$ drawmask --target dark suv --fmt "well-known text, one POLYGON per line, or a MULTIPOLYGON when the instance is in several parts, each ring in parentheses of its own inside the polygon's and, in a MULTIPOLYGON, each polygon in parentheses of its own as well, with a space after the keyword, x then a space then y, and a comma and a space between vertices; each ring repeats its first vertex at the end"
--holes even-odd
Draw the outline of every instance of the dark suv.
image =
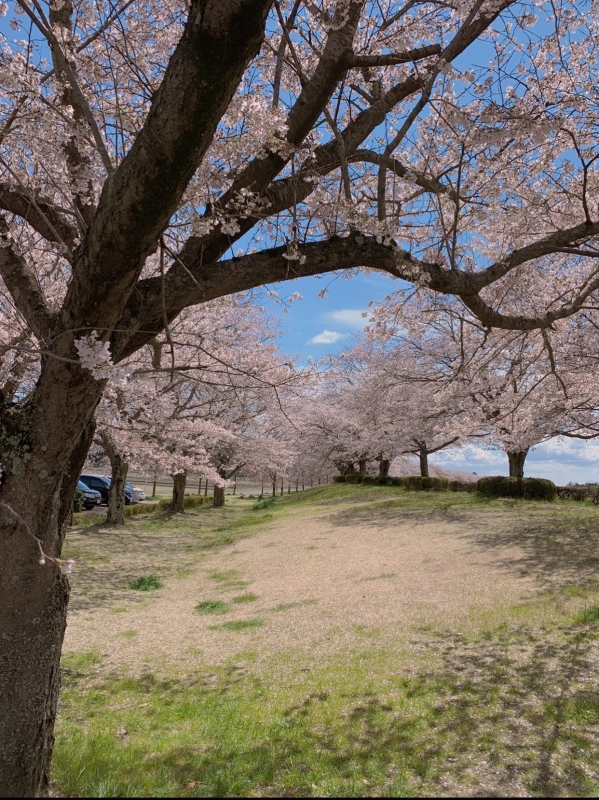
POLYGON ((98 491, 90 489, 83 481, 79 480, 78 483, 78 488, 83 494, 83 504, 85 509, 89 510, 102 503, 102 499, 101 495, 98 491))
MULTIPOLYGON (((102 499, 102 503, 108 504, 108 496, 111 483, 111 479, 106 477, 96 475, 82 474, 79 478, 91 489, 100 492, 102 499)), ((125 486, 125 504, 128 505, 134 501, 134 496, 132 490, 125 486)))

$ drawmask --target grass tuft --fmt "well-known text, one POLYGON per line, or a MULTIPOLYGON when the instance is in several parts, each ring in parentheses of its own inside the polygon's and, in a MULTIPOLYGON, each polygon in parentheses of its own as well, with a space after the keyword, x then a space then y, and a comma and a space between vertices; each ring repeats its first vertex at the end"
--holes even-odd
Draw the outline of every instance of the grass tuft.
POLYGON ((227 612, 228 608, 227 604, 220 600, 205 600, 195 606, 195 611, 201 614, 223 614, 227 612))
POLYGON ((277 497, 271 497, 265 498, 259 500, 252 506, 252 510, 257 510, 270 509, 275 505, 277 501, 277 497))
POLYGON ((213 629, 223 629, 228 631, 237 632, 249 629, 261 627, 265 622, 259 618, 252 618, 254 619, 229 621, 218 626, 213 626, 213 629))
POLYGON ((163 584, 159 577, 153 574, 146 576, 141 576, 130 581, 129 581, 127 585, 129 589, 140 591, 150 591, 157 590, 163 587, 163 584))
POLYGON ((575 617, 575 622, 579 624, 595 623, 599 622, 599 606, 590 606, 582 609, 575 617))
POLYGON ((258 598, 258 596, 252 593, 247 593, 245 594, 236 596, 232 598, 232 602, 238 604, 256 601, 258 598))

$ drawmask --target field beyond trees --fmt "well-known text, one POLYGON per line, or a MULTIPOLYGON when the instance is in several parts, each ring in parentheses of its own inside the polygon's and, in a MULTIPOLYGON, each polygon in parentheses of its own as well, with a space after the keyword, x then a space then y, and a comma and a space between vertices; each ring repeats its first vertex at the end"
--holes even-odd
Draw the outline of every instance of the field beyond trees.
POLYGON ((64 551, 77 561, 62 665, 63 685, 53 770, 54 793, 81 796, 378 796, 585 796, 599 791, 599 705, 596 674, 599 664, 598 511, 595 506, 565 501, 553 503, 485 499, 476 494, 407 492, 402 488, 336 485, 268 501, 235 497, 222 509, 198 508, 181 515, 130 518, 123 530, 100 525, 70 530, 64 551))

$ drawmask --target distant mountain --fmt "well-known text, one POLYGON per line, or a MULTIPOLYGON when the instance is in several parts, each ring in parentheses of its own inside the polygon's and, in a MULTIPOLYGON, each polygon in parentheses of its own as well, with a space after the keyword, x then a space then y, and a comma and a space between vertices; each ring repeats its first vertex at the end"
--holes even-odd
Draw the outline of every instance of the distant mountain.
MULTIPOLYGON (((398 456, 393 460, 389 472, 389 476, 398 477, 416 476, 420 475, 419 461, 415 457, 407 456, 398 456)), ((470 473, 457 470, 448 469, 435 465, 429 464, 429 475, 432 477, 442 477, 451 480, 469 481, 476 482, 480 476, 474 473, 470 473)))

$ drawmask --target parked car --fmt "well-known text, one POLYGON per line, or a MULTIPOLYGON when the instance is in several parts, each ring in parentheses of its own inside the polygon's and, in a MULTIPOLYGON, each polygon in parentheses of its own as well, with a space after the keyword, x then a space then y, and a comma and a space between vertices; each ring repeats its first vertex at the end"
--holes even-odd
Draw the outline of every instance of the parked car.
POLYGON ((126 491, 128 491, 132 494, 132 498, 131 502, 135 504, 139 502, 146 497, 142 490, 140 490, 135 487, 133 487, 131 483, 127 481, 126 484, 126 491), (140 491, 145 496, 140 498, 139 494, 140 491))
MULTIPOLYGON (((89 488, 98 491, 101 495, 102 503, 108 504, 108 496, 111 483, 111 477, 87 474, 82 474, 80 478, 89 488)), ((134 494, 131 486, 126 484, 125 489, 125 504, 128 505, 132 503, 137 502, 134 498, 134 494)))
POLYGON ((138 502, 141 502, 145 500, 145 492, 142 488, 133 486, 133 490, 137 498, 138 502))
POLYGON ((78 488, 83 494, 83 504, 85 509, 89 510, 97 505, 100 505, 102 501, 102 497, 100 492, 92 489, 85 483, 81 479, 78 482, 78 488))

